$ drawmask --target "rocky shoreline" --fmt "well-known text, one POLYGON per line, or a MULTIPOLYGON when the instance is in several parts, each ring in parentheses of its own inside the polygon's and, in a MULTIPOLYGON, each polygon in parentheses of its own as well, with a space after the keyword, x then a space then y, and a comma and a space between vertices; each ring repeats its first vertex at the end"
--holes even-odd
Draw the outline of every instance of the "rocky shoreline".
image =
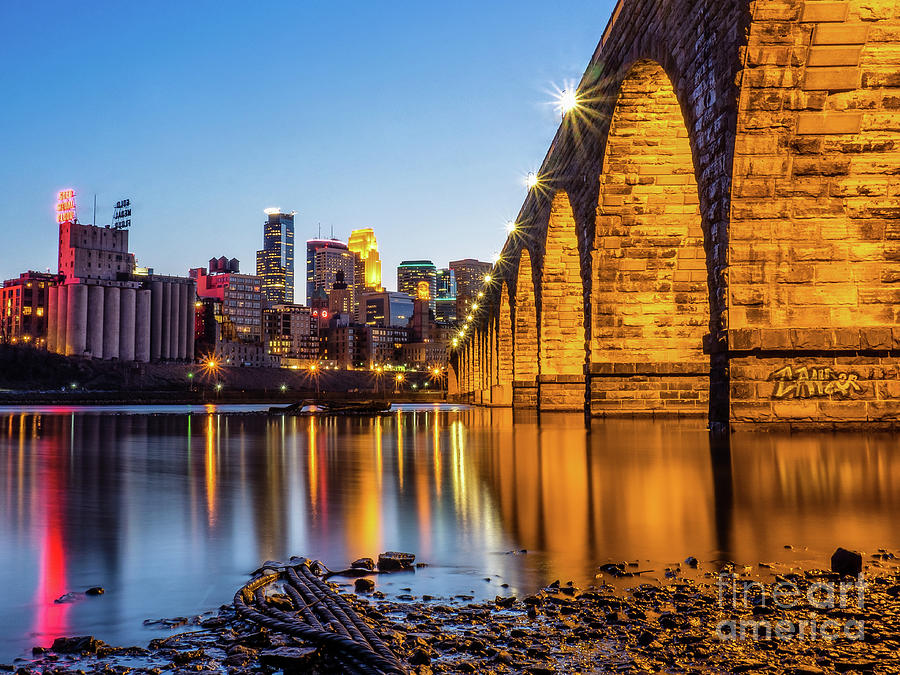
MULTIPOLYGON (((439 599, 405 593, 389 597, 378 591, 378 576, 373 574, 375 586, 336 576, 330 582, 398 656, 411 673, 521 673, 525 674, 662 672, 679 673, 900 673, 900 564, 893 552, 882 550, 856 561, 853 554, 832 561, 828 569, 799 569, 773 564, 743 567, 722 561, 702 563, 690 558, 683 563, 650 574, 629 563, 610 563, 600 566, 595 584, 585 589, 557 580, 528 597, 499 596, 488 602, 473 602, 470 596, 439 599), (862 569, 863 585, 854 574, 857 563, 862 569)), ((318 648, 240 619, 232 605, 224 605, 215 614, 169 620, 168 628, 183 622, 185 632, 152 641, 148 647, 113 648, 89 637, 59 639, 48 649, 36 648, 34 660, 1 667, 22 674, 67 672, 90 673, 337 673, 342 671, 318 648)))

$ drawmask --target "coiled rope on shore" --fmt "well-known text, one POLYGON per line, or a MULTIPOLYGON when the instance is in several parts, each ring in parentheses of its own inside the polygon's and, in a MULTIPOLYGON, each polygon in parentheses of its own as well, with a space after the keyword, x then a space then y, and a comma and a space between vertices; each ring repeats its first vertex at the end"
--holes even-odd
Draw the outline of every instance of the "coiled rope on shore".
POLYGON ((256 624, 319 646, 342 665, 345 672, 366 675, 405 675, 406 671, 394 654, 342 597, 313 573, 309 559, 302 559, 251 580, 237 591, 234 597, 234 607, 243 618, 256 624), (273 606, 267 600, 266 589, 281 581, 292 606, 291 611, 284 611, 273 606))

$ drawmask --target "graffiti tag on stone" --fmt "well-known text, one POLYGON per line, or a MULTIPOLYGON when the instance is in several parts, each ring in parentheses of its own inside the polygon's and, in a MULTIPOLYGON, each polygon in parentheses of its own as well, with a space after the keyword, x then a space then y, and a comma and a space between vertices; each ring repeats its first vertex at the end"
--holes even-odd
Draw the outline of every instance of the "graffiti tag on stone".
POLYGON ((854 373, 838 372, 829 367, 801 367, 796 369, 791 366, 787 366, 774 372, 771 376, 777 383, 773 397, 779 399, 799 398, 800 399, 837 396, 843 398, 849 398, 855 393, 860 393, 864 390, 858 379, 858 375, 854 373))

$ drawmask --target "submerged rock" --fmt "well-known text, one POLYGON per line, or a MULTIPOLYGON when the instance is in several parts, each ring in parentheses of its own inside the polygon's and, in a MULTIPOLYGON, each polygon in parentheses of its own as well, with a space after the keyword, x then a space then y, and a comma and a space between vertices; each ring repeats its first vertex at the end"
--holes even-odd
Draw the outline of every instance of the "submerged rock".
POLYGON ((380 571, 396 571, 400 570, 413 569, 413 565, 415 560, 415 555, 408 553, 389 551, 379 555, 377 566, 380 571))
POLYGON ((355 580, 354 585, 356 592, 364 593, 368 593, 373 591, 375 587, 375 583, 373 580, 366 578, 359 578, 355 580))

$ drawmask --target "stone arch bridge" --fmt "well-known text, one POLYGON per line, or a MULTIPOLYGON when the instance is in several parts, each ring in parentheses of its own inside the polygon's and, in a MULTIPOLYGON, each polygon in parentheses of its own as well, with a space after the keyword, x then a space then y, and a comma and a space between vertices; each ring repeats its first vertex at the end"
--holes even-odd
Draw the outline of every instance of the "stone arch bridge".
POLYGON ((593 415, 708 415, 713 424, 803 426, 900 421, 900 4, 892 0, 620 0, 580 83, 577 107, 566 113, 476 309, 462 330, 452 356, 451 391, 467 402, 549 410, 584 410, 593 415))

